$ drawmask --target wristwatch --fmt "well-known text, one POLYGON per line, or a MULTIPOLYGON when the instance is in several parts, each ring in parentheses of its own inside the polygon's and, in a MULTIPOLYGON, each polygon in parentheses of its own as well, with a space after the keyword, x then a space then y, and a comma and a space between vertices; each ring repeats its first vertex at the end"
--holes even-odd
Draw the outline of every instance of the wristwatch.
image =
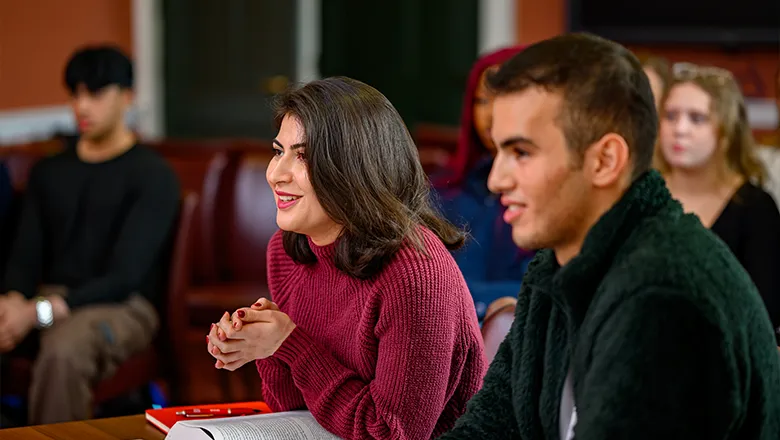
POLYGON ((37 320, 38 328, 47 328, 52 326, 54 320, 52 304, 49 300, 43 297, 38 297, 36 300, 36 308, 37 320))

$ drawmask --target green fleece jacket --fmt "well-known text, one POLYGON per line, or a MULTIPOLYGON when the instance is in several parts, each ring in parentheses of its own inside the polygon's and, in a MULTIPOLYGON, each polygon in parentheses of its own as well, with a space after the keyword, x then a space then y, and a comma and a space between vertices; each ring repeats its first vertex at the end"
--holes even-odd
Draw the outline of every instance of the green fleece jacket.
POLYGON ((542 250, 530 265, 519 295, 514 323, 487 372, 482 390, 470 400, 466 413, 442 439, 560 439, 559 418, 562 390, 567 373, 571 367, 577 422, 574 432, 576 440, 643 439, 780 439, 780 362, 769 317, 755 286, 729 249, 694 216, 684 214, 679 203, 672 199, 659 173, 652 171, 639 178, 624 195, 591 229, 578 256, 560 268, 552 251, 542 250))

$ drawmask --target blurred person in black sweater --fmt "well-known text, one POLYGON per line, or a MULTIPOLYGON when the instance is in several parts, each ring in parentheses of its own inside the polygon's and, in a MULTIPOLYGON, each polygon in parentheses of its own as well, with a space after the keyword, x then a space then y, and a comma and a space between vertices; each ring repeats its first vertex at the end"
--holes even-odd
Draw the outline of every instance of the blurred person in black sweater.
POLYGON ((138 143, 123 119, 133 100, 133 69, 130 59, 117 48, 100 46, 83 48, 73 54, 66 67, 64 80, 71 94, 71 103, 81 136, 67 144, 63 152, 41 160, 31 170, 19 225, 5 275, 5 294, 0 297, 0 354, 32 356, 35 360, 29 399, 29 422, 34 425, 89 418, 91 411, 91 385, 112 376, 121 362, 150 345, 159 325, 155 304, 161 287, 164 252, 178 211, 180 191, 176 175, 161 156, 138 143))

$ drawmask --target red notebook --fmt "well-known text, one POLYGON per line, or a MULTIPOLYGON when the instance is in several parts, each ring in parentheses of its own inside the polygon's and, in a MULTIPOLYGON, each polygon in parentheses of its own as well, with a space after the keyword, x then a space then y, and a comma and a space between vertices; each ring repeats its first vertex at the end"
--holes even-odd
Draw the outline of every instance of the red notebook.
MULTIPOLYGON (((222 404, 200 405, 171 407, 159 409, 152 409, 146 410, 145 414, 146 420, 162 431, 167 434, 175 423, 182 420, 196 420, 198 419, 175 414, 178 412, 199 409, 203 411, 214 409, 252 409, 256 411, 255 414, 268 413, 273 412, 264 402, 256 401, 254 402, 245 402, 222 404)), ((208 418, 233 417, 241 417, 239 416, 212 416, 208 418)))

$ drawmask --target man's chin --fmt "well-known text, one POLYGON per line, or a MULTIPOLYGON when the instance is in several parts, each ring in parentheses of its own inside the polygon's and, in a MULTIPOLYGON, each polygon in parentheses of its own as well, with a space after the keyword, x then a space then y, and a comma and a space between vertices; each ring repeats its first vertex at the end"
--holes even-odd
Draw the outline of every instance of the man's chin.
POLYGON ((513 233, 512 238, 514 243, 518 248, 527 249, 535 249, 536 241, 530 237, 513 233))
POLYGON ((85 140, 96 141, 106 138, 108 131, 93 128, 89 128, 91 129, 84 130, 80 132, 80 137, 85 140))
POLYGON ((99 136, 92 131, 88 131, 84 131, 80 132, 80 137, 83 139, 92 141, 97 139, 101 136, 99 136))
POLYGON ((512 231, 512 239, 515 245, 519 248, 527 250, 535 250, 549 247, 545 240, 542 240, 540 235, 526 229, 520 230, 515 226, 512 231))

